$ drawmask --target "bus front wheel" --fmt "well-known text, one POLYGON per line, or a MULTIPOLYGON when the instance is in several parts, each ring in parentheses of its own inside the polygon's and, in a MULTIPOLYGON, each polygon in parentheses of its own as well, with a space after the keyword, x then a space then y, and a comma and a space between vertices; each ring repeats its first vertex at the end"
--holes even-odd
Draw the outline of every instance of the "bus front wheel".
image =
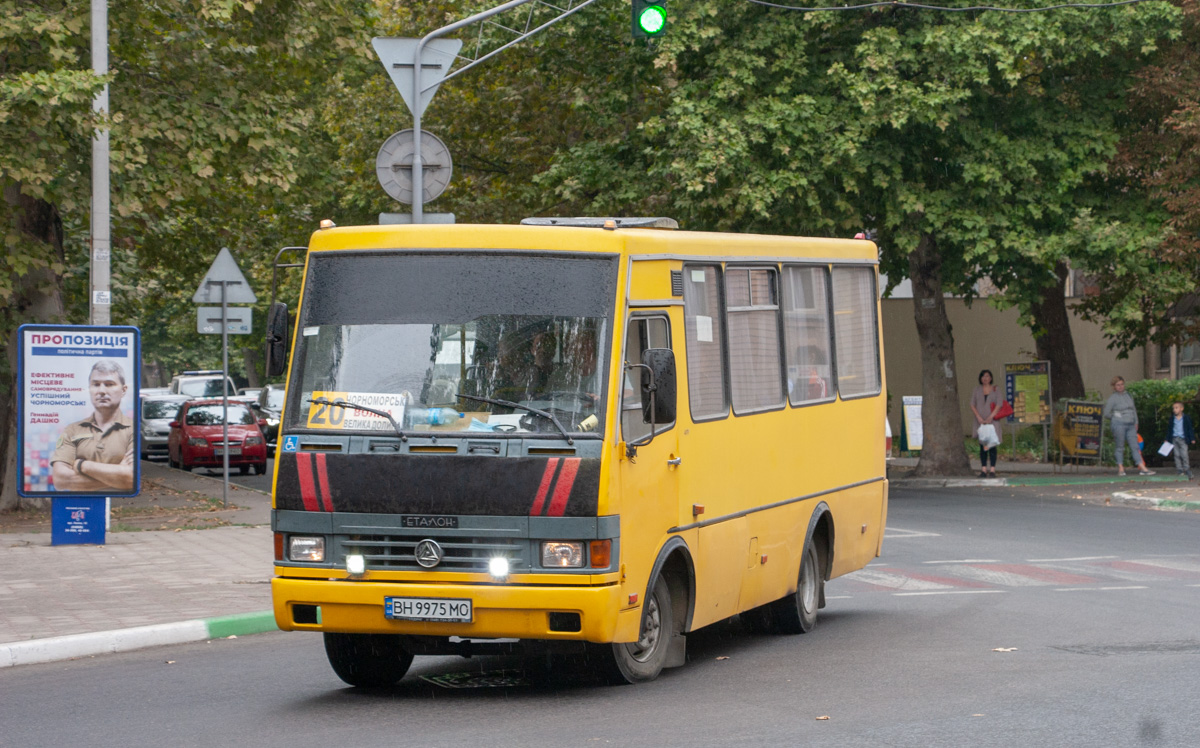
POLYGON ((666 663, 670 641, 674 631, 674 619, 670 589, 665 580, 660 576, 656 581, 644 607, 638 641, 630 643, 615 643, 610 646, 611 653, 603 653, 606 678, 611 684, 628 684, 650 681, 658 677, 666 663))
POLYGON ((814 543, 810 540, 806 542, 801 561, 797 591, 771 604, 771 611, 777 630, 783 634, 797 634, 809 632, 815 625, 820 604, 823 580, 814 543))
POLYGON ((393 685, 406 674, 414 657, 400 645, 400 636, 383 634, 354 634, 324 633, 324 642, 328 659, 337 676, 353 687, 381 687, 393 685))

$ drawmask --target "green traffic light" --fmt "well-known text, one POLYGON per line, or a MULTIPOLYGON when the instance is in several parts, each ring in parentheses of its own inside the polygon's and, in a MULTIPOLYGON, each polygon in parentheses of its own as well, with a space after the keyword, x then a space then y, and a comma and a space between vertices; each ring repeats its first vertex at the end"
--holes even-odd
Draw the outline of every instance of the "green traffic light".
POLYGON ((654 35, 660 33, 664 28, 666 24, 666 11, 661 5, 650 5, 643 9, 638 18, 638 25, 643 32, 649 35, 654 35))

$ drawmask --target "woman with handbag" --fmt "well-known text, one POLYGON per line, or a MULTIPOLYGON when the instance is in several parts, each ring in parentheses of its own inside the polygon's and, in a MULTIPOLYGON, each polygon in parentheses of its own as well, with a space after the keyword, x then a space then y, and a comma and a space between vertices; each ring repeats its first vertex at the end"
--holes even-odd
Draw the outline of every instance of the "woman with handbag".
POLYGON ((985 369, 980 372, 978 379, 979 384, 971 396, 971 408, 976 420, 973 430, 972 437, 980 441, 981 478, 996 477, 995 469, 999 440, 999 435, 994 423, 994 414, 1004 400, 993 383, 993 376, 991 370, 985 369), (981 437, 981 427, 988 427, 982 429, 983 433, 981 437))

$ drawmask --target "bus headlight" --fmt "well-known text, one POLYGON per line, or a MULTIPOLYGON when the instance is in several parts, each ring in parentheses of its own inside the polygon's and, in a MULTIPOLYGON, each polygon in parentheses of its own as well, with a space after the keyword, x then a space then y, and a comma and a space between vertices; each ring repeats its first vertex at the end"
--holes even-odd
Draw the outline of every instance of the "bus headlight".
POLYGON ((288 559, 293 561, 320 562, 325 561, 325 544, 324 537, 298 536, 290 536, 289 541, 288 559))
POLYGON ((347 573, 352 576, 360 576, 365 573, 366 568, 365 557, 360 554, 353 554, 346 557, 346 565, 347 573))
POLYGON ((583 566, 584 556, 584 543, 580 541, 544 541, 542 545, 542 566, 548 568, 579 568, 583 566))
POLYGON ((492 557, 489 562, 489 573, 497 579, 501 579, 507 576, 509 572, 509 563, 507 558, 503 557, 492 557))

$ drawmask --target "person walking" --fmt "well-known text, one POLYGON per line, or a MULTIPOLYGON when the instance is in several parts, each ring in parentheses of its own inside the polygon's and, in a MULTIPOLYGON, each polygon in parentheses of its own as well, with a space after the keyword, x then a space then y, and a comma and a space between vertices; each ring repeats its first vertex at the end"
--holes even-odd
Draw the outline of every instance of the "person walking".
POLYGON ((1189 447, 1195 444, 1195 435, 1191 418, 1183 412, 1184 408, 1182 401, 1175 401, 1172 405, 1173 416, 1169 422, 1169 438, 1173 446, 1173 456, 1178 474, 1186 474, 1189 480, 1194 478, 1194 474, 1190 468, 1189 447))
MULTIPOLYGON (((998 390, 993 384, 993 376, 991 370, 983 369, 978 376, 978 385, 972 394, 970 404, 977 423, 973 427, 972 437, 979 440, 980 426, 994 424, 993 414, 1000 406, 1002 399, 998 390)), ((996 477, 995 468, 998 450, 998 443, 985 448, 984 441, 980 440, 981 478, 996 477)))
POLYGON ((1124 457, 1124 445, 1128 443, 1134 463, 1138 466, 1140 475, 1153 475, 1154 471, 1148 470, 1137 442, 1138 424, 1138 417, 1134 401, 1126 391, 1124 378, 1118 375, 1112 379, 1111 384, 1114 391, 1106 401, 1103 410, 1103 418, 1110 419, 1112 433, 1114 437, 1115 455, 1119 475, 1125 476, 1124 457))

